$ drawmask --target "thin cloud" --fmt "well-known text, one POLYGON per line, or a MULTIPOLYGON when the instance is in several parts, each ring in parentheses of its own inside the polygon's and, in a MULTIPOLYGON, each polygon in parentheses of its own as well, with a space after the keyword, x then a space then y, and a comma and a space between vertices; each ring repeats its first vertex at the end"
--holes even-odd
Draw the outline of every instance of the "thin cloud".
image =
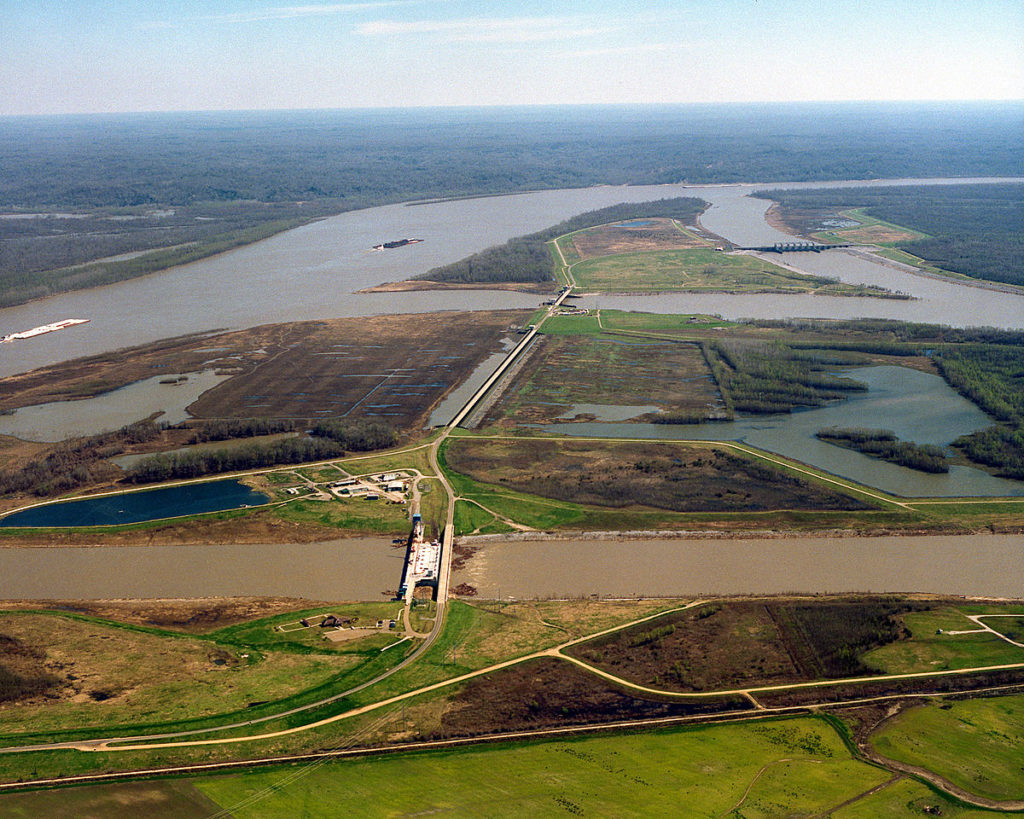
MULTIPOLYGON (((628 55, 647 53, 662 53, 679 49, 680 43, 648 43, 621 46, 586 49, 563 52, 563 56, 574 58, 581 57, 628 55)), ((687 43, 688 47, 693 43, 687 43)))
POLYGON ((523 17, 519 18, 467 18, 451 20, 426 20, 416 21, 394 20, 381 20, 360 24, 355 31, 364 36, 394 36, 424 34, 440 35, 445 40, 451 42, 473 42, 506 43, 529 42, 604 34, 617 30, 613 27, 585 25, 577 18, 542 17, 538 18, 523 17))
POLYGON ((319 4, 275 7, 247 12, 210 15, 199 18, 205 21, 236 24, 326 16, 406 5, 410 4, 410 0, 376 0, 370 2, 319 4))

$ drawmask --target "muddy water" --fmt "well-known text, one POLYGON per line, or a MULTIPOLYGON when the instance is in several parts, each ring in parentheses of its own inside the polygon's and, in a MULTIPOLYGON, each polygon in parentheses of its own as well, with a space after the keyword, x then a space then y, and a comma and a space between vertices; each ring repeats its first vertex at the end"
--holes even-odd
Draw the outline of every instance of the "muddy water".
POLYGON ((465 568, 454 573, 452 584, 469 583, 485 598, 577 597, 598 594, 602 596, 689 596, 693 595, 870 592, 914 592, 1024 598, 1024 536, 1018 535, 741 539, 559 540, 475 543, 480 548, 465 568))
MULTIPOLYGON (((354 291, 383 282, 405 279, 505 240, 547 227, 577 213, 625 201, 641 201, 678 196, 696 196, 713 203, 701 221, 706 228, 741 245, 762 245, 791 239, 763 221, 768 202, 746 196, 757 189, 894 184, 891 179, 863 183, 840 182, 692 187, 677 185, 572 189, 410 206, 394 205, 341 214, 214 257, 118 284, 41 299, 30 304, 0 310, 0 332, 17 331, 67 317, 91 318, 89 325, 6 345, 0 353, 0 376, 25 371, 44 364, 185 333, 274 322, 361 315, 394 314, 454 309, 474 310, 537 306, 539 297, 501 291, 418 292, 358 294, 354 291), (378 242, 401 238, 422 238, 424 242, 378 253, 368 250, 378 242)), ((965 324, 960 303, 929 299, 910 314, 899 309, 913 303, 863 299, 806 300, 735 306, 734 297, 719 295, 704 299, 701 311, 733 316, 823 316, 848 317, 855 301, 858 315, 965 324)), ((1024 327, 1024 297, 1002 296, 1012 304, 982 323, 1000 326, 1024 327)), ((659 309, 661 296, 634 302, 634 309, 659 309)), ((895 184, 925 184, 992 180, 898 180, 895 184)), ((795 267, 831 255, 793 254, 795 267)), ((971 290, 961 301, 982 298, 971 290)), ((990 305, 977 310, 986 317, 990 305)))
POLYGON ((142 380, 92 398, 71 402, 54 402, 29 406, 18 409, 11 415, 0 416, 0 434, 12 435, 25 440, 53 442, 76 436, 92 435, 115 430, 158 413, 157 422, 177 424, 191 417, 186 410, 202 393, 230 377, 209 371, 188 374, 187 380, 173 384, 159 383, 170 378, 178 378, 177 374, 166 374, 142 380))
POLYGON ((195 598, 217 596, 295 596, 327 600, 384 600, 383 591, 397 588, 401 578, 405 550, 393 548, 389 540, 377 538, 360 538, 305 544, 285 544, 67 548, 55 547, 0 549, 0 599, 195 598))

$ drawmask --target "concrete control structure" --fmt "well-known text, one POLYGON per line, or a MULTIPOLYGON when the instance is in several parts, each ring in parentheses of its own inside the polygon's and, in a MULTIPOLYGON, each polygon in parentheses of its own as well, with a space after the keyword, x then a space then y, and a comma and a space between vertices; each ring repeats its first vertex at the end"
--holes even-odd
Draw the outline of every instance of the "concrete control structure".
POLYGON ((413 527, 410 536, 403 579, 399 592, 400 596, 410 599, 415 588, 420 585, 436 586, 439 573, 441 553, 441 545, 439 541, 426 541, 423 534, 424 528, 420 514, 414 514, 413 519, 413 527))

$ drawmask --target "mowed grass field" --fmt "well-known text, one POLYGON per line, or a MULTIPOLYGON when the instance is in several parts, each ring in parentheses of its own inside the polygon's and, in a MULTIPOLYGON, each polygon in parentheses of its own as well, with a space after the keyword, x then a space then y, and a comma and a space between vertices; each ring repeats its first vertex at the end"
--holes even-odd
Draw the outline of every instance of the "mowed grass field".
POLYGON ((973 807, 947 797, 918 781, 907 778, 895 780, 884 788, 835 811, 830 814, 831 819, 878 819, 882 817, 916 817, 927 816, 926 808, 933 809, 933 814, 948 819, 991 819, 995 816, 1013 815, 1019 817, 1019 813, 1011 814, 973 807))
POLYGON ((931 702, 908 710, 883 725, 870 739, 872 746, 885 757, 929 769, 975 795, 1000 800, 1024 800, 1024 694, 953 702, 931 702))
POLYGON ((699 292, 754 292, 811 293, 826 292, 832 295, 870 295, 873 291, 866 287, 841 284, 832 279, 797 273, 751 255, 724 253, 708 248, 621 253, 582 261, 572 266, 572 274, 581 289, 587 291, 618 292, 657 292, 676 291, 699 292))
POLYGON ((480 817, 571 815, 633 817, 666 816, 717 817, 738 808, 744 817, 772 817, 823 812, 886 781, 889 773, 853 760, 837 734, 825 720, 803 718, 746 726, 734 725, 652 733, 486 747, 353 760, 193 781, 201 792, 239 818, 319 816, 378 817, 427 814, 480 817))
MULTIPOLYGON (((904 624, 911 633, 911 639, 894 642, 871 651, 864 658, 864 662, 871 667, 885 673, 902 673, 927 670, 944 670, 1024 662, 1024 648, 1016 646, 989 632, 984 632, 957 607, 943 606, 929 611, 909 612, 902 617, 904 624), (974 630, 978 633, 956 634, 950 632, 974 630)), ((991 627, 999 631, 1003 617, 986 620, 991 627)), ((1013 608, 991 607, 993 613, 1013 612, 1013 608)), ((1016 618, 1005 618, 1006 621, 1014 622, 1016 618)))

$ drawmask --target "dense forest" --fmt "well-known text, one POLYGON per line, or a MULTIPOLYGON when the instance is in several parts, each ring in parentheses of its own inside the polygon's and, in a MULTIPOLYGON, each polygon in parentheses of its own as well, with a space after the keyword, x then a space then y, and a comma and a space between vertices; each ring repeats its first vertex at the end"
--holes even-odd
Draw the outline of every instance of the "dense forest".
POLYGON ((838 355, 817 351, 800 350, 781 344, 729 341, 702 342, 701 349, 723 398, 727 413, 731 418, 734 413, 765 414, 788 412, 800 407, 815 407, 848 397, 849 393, 868 390, 866 385, 851 379, 833 375, 835 367, 856 363, 838 355))
POLYGON ((399 200, 600 184, 719 183, 736 181, 882 178, 1018 174, 1024 147, 1024 108, 1018 103, 958 104, 848 103, 832 104, 523 107, 345 111, 239 112, 0 118, 0 149, 6 171, 0 179, 0 208, 81 208, 236 201, 290 202, 329 198, 349 209, 399 200))
POLYGON ((824 215, 846 209, 863 208, 872 216, 928 234, 930 238, 899 242, 900 248, 939 267, 976 278, 1024 285, 1024 185, 1009 183, 998 185, 954 185, 788 191, 767 191, 757 195, 779 202, 783 209, 783 217, 800 230, 816 229, 813 223, 824 215))
POLYGON ((624 220, 652 217, 663 217, 676 219, 690 225, 707 206, 702 200, 691 198, 674 198, 642 203, 622 203, 575 216, 556 225, 526 236, 511 239, 503 245, 492 247, 454 263, 433 269, 415 278, 430 281, 463 283, 478 282, 545 282, 553 279, 553 259, 546 242, 568 233, 586 228, 624 220))

